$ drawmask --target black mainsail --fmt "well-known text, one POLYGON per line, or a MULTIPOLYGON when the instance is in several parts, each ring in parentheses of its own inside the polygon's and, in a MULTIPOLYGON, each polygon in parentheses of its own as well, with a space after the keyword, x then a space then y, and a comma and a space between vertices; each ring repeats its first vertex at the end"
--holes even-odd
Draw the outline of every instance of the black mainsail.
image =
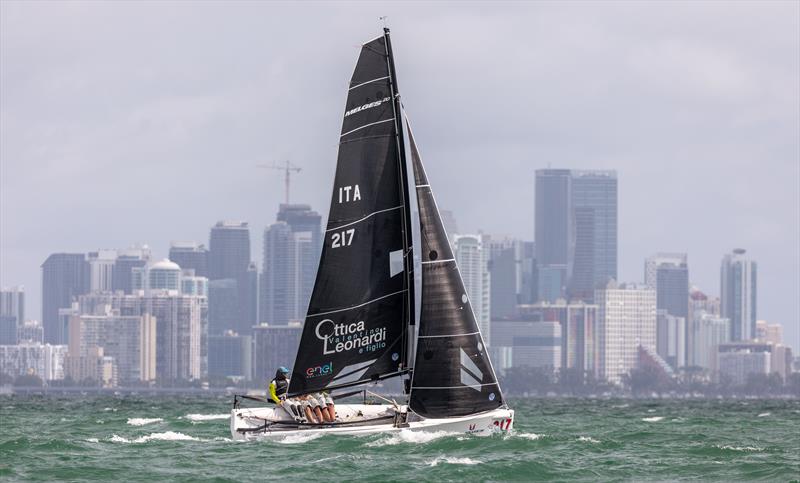
POLYGON ((407 362, 407 336, 409 324, 409 286, 410 234, 406 202, 405 165, 399 107, 387 29, 383 35, 363 45, 350 84, 341 132, 335 179, 321 259, 289 387, 289 396, 362 383, 404 373, 407 362))
POLYGON ((410 127, 407 127, 420 222, 422 282, 421 306, 416 353, 409 402, 410 409, 423 417, 442 418, 468 415, 495 409, 503 405, 502 395, 458 268, 410 127))

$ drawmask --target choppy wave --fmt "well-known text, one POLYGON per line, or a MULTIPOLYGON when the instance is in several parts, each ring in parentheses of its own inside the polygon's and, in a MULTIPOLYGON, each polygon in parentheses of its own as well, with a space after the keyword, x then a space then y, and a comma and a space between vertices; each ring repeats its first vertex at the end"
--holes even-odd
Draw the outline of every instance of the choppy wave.
POLYGON ((765 412, 757 415, 757 417, 766 417, 771 416, 771 412, 765 412))
POLYGON ((547 435, 541 434, 532 433, 518 432, 514 432, 513 435, 514 436, 526 439, 533 440, 538 440, 546 436, 547 435))
POLYGON ((282 439, 276 441, 281 444, 298 444, 305 443, 319 438, 323 435, 320 433, 312 433, 310 434, 301 434, 291 435, 287 436, 282 439))
POLYGON ((658 422, 664 419, 664 417, 662 416, 654 416, 652 417, 648 417, 642 418, 642 421, 649 422, 658 422))
POLYGON ((736 451, 745 452, 757 452, 764 451, 764 449, 759 447, 749 446, 744 446, 722 445, 715 445, 716 448, 724 450, 736 451))
POLYGON ((459 433, 440 431, 428 432, 402 430, 389 436, 366 444, 366 446, 373 447, 387 446, 410 443, 417 444, 430 442, 441 438, 459 435, 459 433))
POLYGON ((453 457, 438 457, 432 460, 427 461, 428 466, 432 467, 444 463, 444 464, 465 465, 474 465, 481 464, 481 462, 467 457, 463 458, 453 457))
POLYGON ((117 443, 145 443, 152 440, 163 441, 201 441, 200 439, 183 433, 171 431, 165 431, 167 432, 156 433, 152 433, 149 435, 143 436, 133 439, 124 438, 115 434, 108 440, 117 443))
POLYGON ((600 441, 591 437, 587 436, 581 436, 576 439, 580 442, 585 442, 595 444, 600 443, 600 441))
POLYGON ((128 425, 137 426, 141 426, 156 423, 163 422, 163 418, 130 418, 126 421, 128 425))
POLYGON ((183 417, 191 421, 196 422, 215 420, 229 419, 231 417, 230 414, 188 414, 183 417))

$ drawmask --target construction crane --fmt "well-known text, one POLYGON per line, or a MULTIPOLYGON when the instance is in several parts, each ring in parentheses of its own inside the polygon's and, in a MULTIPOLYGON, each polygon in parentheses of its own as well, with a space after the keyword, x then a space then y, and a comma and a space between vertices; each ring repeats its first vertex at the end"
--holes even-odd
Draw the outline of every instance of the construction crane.
POLYGON ((295 172, 299 172, 303 169, 294 165, 289 161, 287 160, 283 166, 276 163, 274 163, 271 165, 263 164, 259 164, 255 166, 263 169, 270 169, 281 170, 285 171, 285 199, 286 204, 289 204, 290 194, 290 174, 293 170, 295 172))

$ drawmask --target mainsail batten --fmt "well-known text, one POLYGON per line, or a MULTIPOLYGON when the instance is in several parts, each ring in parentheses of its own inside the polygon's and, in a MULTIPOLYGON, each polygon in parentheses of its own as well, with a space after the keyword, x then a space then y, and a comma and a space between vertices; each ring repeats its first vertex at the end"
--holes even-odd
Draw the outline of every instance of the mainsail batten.
POLYGON ((363 45, 351 80, 342 123, 336 174, 320 263, 304 326, 299 350, 293 367, 289 395, 313 392, 332 387, 345 387, 401 374, 406 350, 408 288, 404 255, 407 250, 404 227, 405 207, 397 135, 395 101, 388 58, 387 36, 385 35, 363 45))

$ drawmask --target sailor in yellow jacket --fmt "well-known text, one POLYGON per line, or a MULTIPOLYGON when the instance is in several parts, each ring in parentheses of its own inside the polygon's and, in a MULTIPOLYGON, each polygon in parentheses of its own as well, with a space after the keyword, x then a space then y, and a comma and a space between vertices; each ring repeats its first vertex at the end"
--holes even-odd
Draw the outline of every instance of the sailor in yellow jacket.
POLYGON ((270 383, 268 389, 268 397, 276 404, 280 406, 293 418, 298 421, 303 420, 302 411, 299 410, 297 403, 291 400, 287 400, 286 395, 287 394, 290 380, 288 376, 289 370, 285 367, 281 366, 276 372, 275 378, 270 383))

